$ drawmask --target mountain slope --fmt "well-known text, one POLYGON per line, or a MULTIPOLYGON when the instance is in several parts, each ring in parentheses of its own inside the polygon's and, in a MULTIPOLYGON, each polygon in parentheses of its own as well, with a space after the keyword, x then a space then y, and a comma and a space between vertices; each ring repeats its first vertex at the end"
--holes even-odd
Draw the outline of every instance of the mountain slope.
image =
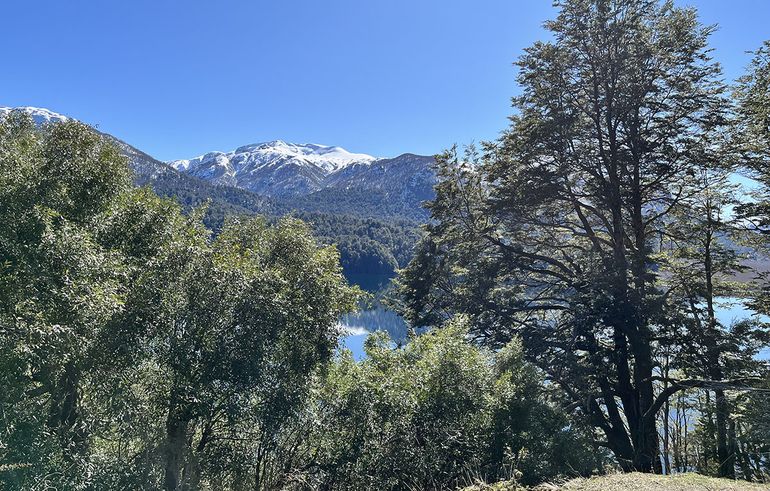
POLYGON ((322 188, 324 180, 329 174, 353 164, 364 164, 374 161, 374 157, 368 155, 351 153, 339 147, 333 147, 311 144, 293 144, 278 140, 270 142, 248 145, 229 152, 211 152, 193 159, 172 161, 168 164, 176 169, 215 183, 238 187, 267 196, 274 196, 307 194, 322 188))
POLYGON ((175 169, 217 184, 242 188, 264 196, 275 197, 277 202, 302 209, 369 216, 426 218, 421 203, 432 198, 435 175, 432 169, 433 157, 407 154, 392 158, 380 159, 369 155, 352 153, 340 147, 311 144, 293 144, 278 140, 244 146, 229 152, 211 152, 192 159, 168 162, 175 169))
POLYGON ((433 187, 437 181, 432 166, 434 162, 434 157, 417 155, 407 153, 394 158, 386 159, 379 159, 364 165, 356 164, 345 167, 327 176, 323 183, 325 188, 350 190, 356 189, 383 193, 386 201, 402 203, 409 208, 420 209, 421 203, 434 197, 433 187))
MULTIPOLYGON (((103 136, 112 141, 126 158, 135 175, 135 183, 140 186, 148 185, 161 196, 176 198, 187 210, 208 203, 207 224, 214 227, 221 225, 225 215, 262 213, 269 214, 277 210, 277 206, 265 198, 241 189, 218 186, 207 181, 178 171, 165 163, 156 159, 112 135, 100 132, 103 136)), ((22 107, 16 108, 0 107, 0 119, 14 109, 25 112, 39 125, 61 122, 72 118, 54 112, 48 109, 33 107, 22 107)))
MULTIPOLYGON (((187 210, 206 204, 208 208, 204 221, 212 230, 218 230, 227 215, 246 215, 261 214, 273 218, 289 214, 295 215, 311 224, 316 235, 322 243, 338 245, 342 262, 346 275, 375 274, 390 276, 396 268, 405 266, 412 254, 412 249, 420 234, 418 222, 411 219, 422 213, 420 208, 409 208, 388 200, 390 191, 364 191, 356 189, 343 192, 330 188, 303 196, 265 197, 237 187, 217 184, 177 170, 112 135, 101 133, 116 145, 126 157, 135 174, 135 184, 150 186, 158 195, 174 198, 187 210)), ((316 147, 317 154, 307 159, 326 173, 360 163, 372 157, 343 153, 336 147, 316 147), (329 164, 318 164, 314 157, 324 158, 329 164), (352 163, 347 155, 354 155, 352 163)), ((54 123, 71 119, 46 109, 34 108, 18 108, 31 116, 37 124, 54 123)), ((0 119, 13 109, 0 108, 0 119)))
POLYGON ((30 116, 37 125, 60 122, 66 121, 70 119, 69 117, 56 113, 47 109, 28 106, 18 107, 13 108, 9 107, 0 107, 0 118, 12 111, 20 111, 25 113, 30 116))

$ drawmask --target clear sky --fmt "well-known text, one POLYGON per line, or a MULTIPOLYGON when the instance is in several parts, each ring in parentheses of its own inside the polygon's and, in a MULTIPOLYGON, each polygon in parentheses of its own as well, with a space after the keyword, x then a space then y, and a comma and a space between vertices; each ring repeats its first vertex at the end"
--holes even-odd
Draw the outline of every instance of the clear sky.
MULTIPOLYGON (((391 157, 404 152, 431 154, 451 145, 494 138, 507 124, 511 96, 516 93, 512 63, 525 47, 545 36, 541 24, 554 15, 550 0, 114 0, 5 0, 0 3, 2 72, 0 76, 0 106, 38 105, 94 124, 162 160, 190 157, 212 150, 229 150, 244 144, 276 139, 344 146, 347 150, 391 157)), ((770 38, 770 0, 679 0, 677 4, 698 6, 704 23, 721 25, 713 40, 715 54, 730 79, 740 74, 750 57, 745 53, 770 38)))

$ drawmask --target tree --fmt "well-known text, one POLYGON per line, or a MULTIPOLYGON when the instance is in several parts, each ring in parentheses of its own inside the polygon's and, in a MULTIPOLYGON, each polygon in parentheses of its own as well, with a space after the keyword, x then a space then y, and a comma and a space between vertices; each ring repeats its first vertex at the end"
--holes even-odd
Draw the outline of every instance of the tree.
POLYGON ((330 360, 337 343, 339 315, 354 308, 359 291, 346 285, 335 247, 319 247, 305 224, 286 218, 273 225, 263 218, 231 219, 214 239, 202 222, 203 208, 186 215, 178 203, 158 197, 147 188, 131 188, 128 165, 111 143, 87 126, 71 121, 37 129, 29 118, 15 113, 0 121, 0 347, 2 422, 0 480, 13 488, 196 489, 216 480, 236 482, 237 473, 250 473, 257 488, 268 487, 282 474, 284 462, 276 458, 276 437, 304 404, 311 373, 330 360))
MULTIPOLYGON (((674 369, 692 378, 718 380, 759 379, 764 365, 755 358, 767 341, 764 324, 752 318, 725 325, 717 317, 718 302, 726 302, 729 297, 746 298, 755 285, 737 280, 749 276, 746 261, 749 257, 747 249, 740 246, 746 234, 732 209, 739 204, 740 186, 731 182, 735 160, 720 154, 722 165, 705 155, 700 169, 693 174, 692 189, 673 212, 661 244, 660 265, 667 275, 666 288, 667 306, 671 320, 671 346, 678 345, 676 356, 661 367, 666 370, 674 369)), ((717 387, 714 391, 713 409, 707 397, 703 419, 715 424, 702 426, 704 436, 714 443, 714 452, 707 444, 705 455, 716 463, 716 473, 722 477, 735 477, 735 443, 730 431, 732 407, 725 389, 717 387)))
MULTIPOLYGON (((770 252, 770 52, 770 41, 766 41, 755 53, 746 74, 739 79, 734 94, 737 104, 734 137, 741 153, 741 163, 752 179, 758 184, 752 191, 750 201, 743 203, 737 207, 738 215, 754 237, 752 244, 764 261, 770 252)), ((761 454, 768 449, 767 393, 752 393, 740 397, 738 402, 739 412, 736 422, 738 437, 739 466, 745 478, 766 479, 768 471, 767 461, 761 454)), ((751 308, 757 312, 766 315, 770 313, 770 291, 765 270, 757 276, 761 286, 751 292, 751 308)), ((764 324, 764 345, 770 344, 770 332, 764 324)))
MULTIPOLYGON (((740 78, 734 94, 737 104, 737 115, 735 127, 735 137, 741 152, 743 166, 759 185, 753 191, 753 200, 738 207, 737 212, 747 223, 750 229, 763 237, 755 243, 766 256, 768 252, 767 246, 770 233, 770 78, 770 41, 766 41, 762 47, 756 52, 746 74, 740 78)), ((756 298, 753 306, 758 312, 765 313, 770 312, 769 290, 766 286, 756 298)))
POLYGON ((36 444, 43 454, 37 456, 44 462, 61 461, 53 466, 73 467, 86 449, 86 422, 82 417, 82 382, 94 364, 96 340, 120 307, 124 267, 120 260, 99 244, 96 233, 113 199, 129 187, 130 173, 124 159, 114 147, 85 125, 70 121, 37 129, 29 117, 20 113, 12 113, 0 122, 0 255, 0 342, 4 366, 14 368, 4 379, 12 389, 3 397, 3 407, 9 409, 4 435, 19 443, 26 440, 29 446, 11 449, 11 460, 31 458, 36 444), (58 448, 50 447, 51 435, 58 443, 58 448))
POLYGON ((706 381, 675 381, 656 393, 655 359, 668 321, 653 249, 674 208, 686 196, 688 178, 697 167, 705 135, 723 101, 719 68, 708 56, 707 38, 713 29, 699 25, 694 10, 674 8, 673 3, 641 0, 577 0, 557 2, 560 12, 555 20, 546 24, 555 40, 533 44, 517 63, 522 94, 513 100, 517 111, 509 131, 497 143, 486 145, 484 155, 459 158, 451 151, 441 158, 436 200, 429 206, 435 223, 428 226, 428 237, 401 279, 403 308, 411 321, 420 324, 460 310, 472 314, 474 334, 494 347, 520 333, 530 358, 547 373, 605 438, 601 442, 613 451, 623 469, 649 472, 661 469, 656 417, 670 396, 685 387, 702 386, 706 381))
POLYGON ((310 374, 317 366, 329 360, 336 345, 336 319, 342 313, 353 308, 357 292, 346 285, 340 269, 337 252, 332 248, 317 248, 307 227, 294 220, 284 220, 272 228, 264 219, 232 220, 212 242, 206 229, 194 222, 147 267, 131 296, 121 324, 138 337, 135 342, 168 381, 161 390, 165 416, 165 453, 164 490, 198 489, 205 469, 232 474, 237 466, 233 456, 222 469, 211 461, 211 452, 237 453, 239 447, 228 444, 232 432, 239 430, 248 433, 248 450, 256 450, 255 481, 260 488, 269 470, 261 468, 272 447, 273 436, 303 400, 310 374), (248 430, 241 425, 248 420, 252 426, 248 430))
POLYGON ((515 339, 496 354, 468 342, 465 321, 458 318, 445 328, 416 337, 402 347, 395 347, 386 335, 379 333, 369 338, 366 344, 367 358, 358 364, 346 352, 318 379, 311 402, 308 429, 303 439, 306 450, 294 473, 296 481, 314 489, 452 489, 477 479, 514 479, 530 484, 563 475, 587 474, 601 467, 602 455, 593 450, 581 430, 570 422, 541 381, 539 372, 524 360, 520 343, 515 339))

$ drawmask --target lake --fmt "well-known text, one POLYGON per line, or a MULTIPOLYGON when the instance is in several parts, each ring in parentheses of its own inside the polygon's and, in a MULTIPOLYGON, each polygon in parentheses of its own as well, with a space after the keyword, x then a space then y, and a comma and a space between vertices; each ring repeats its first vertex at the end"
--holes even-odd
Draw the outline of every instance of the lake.
MULTIPOLYGON (((366 339, 371 333, 380 330, 388 332, 393 340, 405 340, 408 326, 404 320, 394 312, 375 300, 374 307, 341 317, 340 324, 346 333, 342 340, 342 346, 351 350, 355 359, 360 360, 365 357, 363 346, 366 339)), ((721 323, 728 326, 734 322, 751 317, 754 313, 745 307, 737 298, 721 298, 717 304, 717 317, 721 323)), ((359 286, 376 297, 382 293, 387 287, 391 278, 385 275, 351 275, 350 282, 359 286)), ((760 359, 770 359, 770 349, 766 349, 759 354, 760 359)))
POLYGON ((360 311, 352 314, 348 314, 341 317, 339 323, 346 334, 342 340, 342 345, 351 350, 356 361, 365 357, 363 345, 369 334, 381 330, 386 332, 395 340, 405 340, 407 333, 407 323, 393 311, 382 305, 380 301, 381 297, 387 289, 392 277, 385 275, 349 275, 347 281, 358 286, 375 297, 371 305, 360 311))

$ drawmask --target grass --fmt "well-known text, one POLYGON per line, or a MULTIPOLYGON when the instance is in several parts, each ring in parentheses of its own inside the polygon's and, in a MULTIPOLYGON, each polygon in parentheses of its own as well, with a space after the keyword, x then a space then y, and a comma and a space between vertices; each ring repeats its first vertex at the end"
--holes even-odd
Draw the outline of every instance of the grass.
MULTIPOLYGON (((766 491, 770 490, 770 484, 760 484, 709 477, 691 473, 669 476, 654 475, 639 473, 630 473, 626 474, 615 474, 585 478, 574 479, 560 485, 550 484, 545 484, 529 489, 533 491, 766 491)), ((519 487, 510 481, 486 485, 476 485, 462 491, 523 491, 528 488, 519 487)))
POLYGON ((770 487, 768 484, 759 484, 709 477, 693 473, 665 476, 635 473, 617 474, 603 476, 598 476, 586 479, 575 479, 558 488, 551 488, 567 491, 613 491, 617 490, 642 491, 768 491, 770 487))

